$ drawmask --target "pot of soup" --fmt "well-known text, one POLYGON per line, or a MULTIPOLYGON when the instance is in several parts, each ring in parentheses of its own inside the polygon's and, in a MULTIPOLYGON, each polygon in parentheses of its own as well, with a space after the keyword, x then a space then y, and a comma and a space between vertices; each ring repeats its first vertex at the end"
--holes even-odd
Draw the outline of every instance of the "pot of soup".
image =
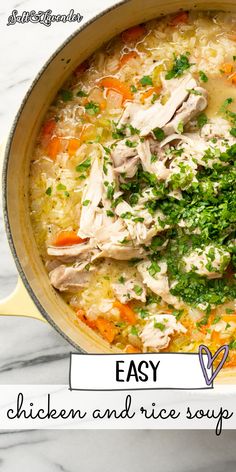
POLYGON ((236 100, 236 11, 234 2, 173 1, 165 2, 131 0, 119 3, 83 26, 64 43, 49 60, 32 85, 15 120, 6 148, 4 166, 4 214, 9 242, 26 292, 20 288, 2 306, 1 312, 16 314, 16 303, 21 313, 42 316, 74 346, 83 352, 197 352, 200 344, 206 344, 213 352, 224 344, 229 344, 230 352, 226 365, 227 375, 232 372, 236 362, 235 208, 236 100), (29 294, 32 300, 30 308, 26 303, 29 294))

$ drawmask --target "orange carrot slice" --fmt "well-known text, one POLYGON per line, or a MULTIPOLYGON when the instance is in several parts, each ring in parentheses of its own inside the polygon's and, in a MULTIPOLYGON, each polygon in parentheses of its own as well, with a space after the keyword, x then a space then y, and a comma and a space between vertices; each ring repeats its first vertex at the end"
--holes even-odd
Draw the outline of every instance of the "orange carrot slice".
POLYGON ((53 132, 55 129, 56 125, 56 121, 52 118, 52 119, 47 120, 44 124, 42 128, 42 135, 45 136, 51 136, 53 132))
POLYGON ((236 72, 231 76, 229 77, 231 78, 229 78, 235 86, 236 84, 236 72))
POLYGON ((229 39, 236 42, 236 34, 229 34, 227 35, 229 39))
POLYGON ((212 342, 217 343, 215 344, 219 344, 223 343, 222 338, 221 340, 220 332, 214 330, 213 332, 212 330, 211 338, 212 342))
POLYGON ((220 71, 225 74, 228 75, 232 73, 233 69, 233 65, 230 63, 223 63, 220 67, 220 71))
POLYGON ((154 94, 154 93, 159 94, 160 94, 161 88, 162 87, 152 87, 147 90, 141 95, 141 99, 140 99, 142 104, 144 104, 145 100, 154 94))
POLYGON ((114 90, 119 93, 123 96, 123 100, 132 100, 133 96, 132 92, 127 84, 114 77, 113 77, 107 76, 109 77, 105 77, 98 81, 100 86, 105 88, 114 90))
POLYGON ((137 321, 136 315, 134 311, 130 308, 128 304, 123 304, 117 300, 113 303, 113 305, 114 307, 119 309, 121 318, 129 324, 131 325, 135 325, 137 321))
POLYGON ((92 329, 95 329, 96 327, 96 321, 94 320, 90 320, 86 317, 86 313, 85 310, 81 309, 78 309, 76 313, 76 314, 80 320, 92 329))
POLYGON ((138 40, 145 34, 146 30, 144 26, 145 25, 136 25, 124 31, 121 36, 123 42, 127 43, 138 40))
POLYGON ((227 361, 226 359, 225 367, 229 368, 230 367, 235 367, 236 365, 236 351, 232 351, 234 350, 230 351, 229 355, 227 361))
POLYGON ((70 157, 75 154, 75 153, 79 147, 81 142, 80 143, 80 139, 76 138, 71 138, 70 140, 69 138, 68 144, 67 151, 70 157))
POLYGON ((188 22, 189 17, 189 13, 185 11, 184 11, 176 14, 170 21, 170 25, 173 26, 178 26, 179 24, 183 24, 188 22))
POLYGON ((53 242, 53 245, 59 247, 63 246, 67 246, 84 243, 85 241, 86 243, 87 239, 83 239, 78 236, 77 235, 75 231, 63 231, 59 233, 53 242))
POLYGON ((102 317, 99 317, 96 321, 96 326, 101 335, 110 343, 112 343, 114 339, 118 332, 118 330, 112 321, 110 321, 102 317))
POLYGON ((136 51, 129 51, 131 52, 122 55, 119 61, 119 66, 122 67, 126 64, 132 59, 135 59, 140 56, 138 54, 136 51))
POLYGON ((229 314, 224 315, 221 317, 223 321, 227 322, 225 323, 236 322, 236 313, 234 314, 229 314))
POLYGON ((58 156, 56 155, 60 152, 61 148, 61 138, 54 136, 56 137, 51 138, 47 146, 47 147, 46 151, 48 156, 53 160, 58 156))
POLYGON ((127 345, 125 349, 125 353, 139 353, 142 351, 136 347, 135 347, 132 345, 127 345))

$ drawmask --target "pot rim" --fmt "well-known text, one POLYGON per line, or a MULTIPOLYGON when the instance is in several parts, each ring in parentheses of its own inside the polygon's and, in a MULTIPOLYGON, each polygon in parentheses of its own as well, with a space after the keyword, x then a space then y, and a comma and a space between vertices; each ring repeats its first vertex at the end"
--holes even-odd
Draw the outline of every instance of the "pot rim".
POLYGON ((95 23, 98 19, 122 5, 131 1, 132 0, 121 0, 103 10, 79 27, 64 40, 55 50, 50 56, 41 68, 31 83, 21 102, 21 103, 15 116, 8 136, 4 154, 2 172, 2 203, 3 219, 8 242, 19 275, 29 295, 41 314, 54 329, 70 344, 78 351, 82 353, 86 353, 86 351, 73 341, 65 332, 60 329, 47 312, 42 305, 31 286, 31 285, 25 273, 15 247, 14 240, 12 234, 8 213, 7 192, 7 185, 8 167, 11 150, 11 143, 21 115, 28 100, 36 85, 50 64, 67 44, 75 37, 89 26, 95 23))

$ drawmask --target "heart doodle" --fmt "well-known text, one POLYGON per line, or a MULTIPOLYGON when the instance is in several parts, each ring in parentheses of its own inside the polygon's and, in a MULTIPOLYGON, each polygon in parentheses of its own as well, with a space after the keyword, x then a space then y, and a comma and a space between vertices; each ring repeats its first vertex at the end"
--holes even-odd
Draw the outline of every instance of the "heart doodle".
POLYGON ((199 354, 199 359, 202 371, 207 385, 211 385, 213 381, 216 377, 223 366, 227 358, 229 351, 229 347, 228 345, 224 345, 219 348, 215 353, 213 356, 207 346, 203 345, 199 346, 198 356, 199 354), (224 351, 223 357, 222 358, 219 364, 215 370, 212 369, 212 373, 211 377, 208 376, 207 369, 210 369, 213 365, 213 363, 222 351, 224 351), (204 351, 207 356, 207 365, 206 367, 203 359, 204 351))

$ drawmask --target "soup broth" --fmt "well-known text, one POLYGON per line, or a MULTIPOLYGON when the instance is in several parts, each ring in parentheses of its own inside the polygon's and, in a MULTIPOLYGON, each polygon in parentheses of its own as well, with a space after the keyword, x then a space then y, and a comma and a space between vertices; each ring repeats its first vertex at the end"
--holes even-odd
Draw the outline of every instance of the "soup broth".
POLYGON ((153 351, 196 352, 202 342, 214 350, 223 344, 230 344, 230 354, 226 365, 231 366, 236 363, 235 206, 236 105, 236 17, 232 13, 214 12, 181 12, 132 27, 113 39, 77 68, 59 92, 49 109, 41 128, 31 161, 29 198, 32 224, 37 244, 52 284, 71 308, 71 318, 79 319, 123 352, 148 352, 153 351))

